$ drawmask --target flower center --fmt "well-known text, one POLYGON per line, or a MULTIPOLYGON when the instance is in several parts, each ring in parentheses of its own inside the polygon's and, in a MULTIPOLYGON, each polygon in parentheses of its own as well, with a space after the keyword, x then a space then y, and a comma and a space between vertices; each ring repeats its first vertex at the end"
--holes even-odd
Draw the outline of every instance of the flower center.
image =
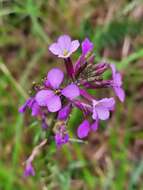
POLYGON ((66 49, 63 50, 63 54, 65 57, 68 53, 68 50, 66 49))
POLYGON ((60 95, 61 91, 62 90, 59 89, 55 90, 55 94, 60 95))

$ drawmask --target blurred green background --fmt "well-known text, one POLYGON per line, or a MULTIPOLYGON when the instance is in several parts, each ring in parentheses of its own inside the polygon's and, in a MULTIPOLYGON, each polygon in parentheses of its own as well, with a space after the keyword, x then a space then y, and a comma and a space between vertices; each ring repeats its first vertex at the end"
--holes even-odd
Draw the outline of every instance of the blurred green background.
MULTIPOLYGON (((0 0, 0 190, 96 190, 143 190, 143 83, 143 0, 0 0), (88 138, 88 144, 81 144, 75 143, 64 146, 61 150, 56 150, 54 143, 44 149, 34 162, 34 166, 36 170, 36 176, 26 179, 23 178, 23 162, 31 152, 34 146, 42 139, 45 134, 41 131, 40 122, 35 120, 27 113, 24 117, 18 113, 18 108, 24 101, 34 81, 39 82, 53 65, 63 68, 62 60, 57 59, 48 52, 48 46, 51 42, 55 41, 58 36, 65 33, 73 37, 71 38, 82 40, 88 36, 95 44, 96 59, 99 61, 103 59, 108 60, 116 65, 123 75, 124 85, 126 93, 126 100, 124 104, 117 101, 116 111, 110 121, 101 124, 100 128, 96 133, 92 133, 88 138)), ((70 121, 70 128, 75 132, 80 114, 75 110, 70 121)), ((107 91, 102 91, 102 97, 107 91)))

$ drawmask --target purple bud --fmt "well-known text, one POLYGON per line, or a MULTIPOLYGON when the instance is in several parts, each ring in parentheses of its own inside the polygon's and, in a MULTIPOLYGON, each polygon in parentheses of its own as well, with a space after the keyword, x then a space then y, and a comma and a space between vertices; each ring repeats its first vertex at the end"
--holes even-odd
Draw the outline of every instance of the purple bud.
POLYGON ((80 125, 78 128, 77 133, 78 137, 81 138, 85 138, 88 134, 90 130, 90 125, 88 120, 84 120, 80 125))
POLYGON ((30 163, 26 164, 26 165, 24 173, 25 178, 26 177, 30 176, 34 176, 35 175, 35 171, 31 163, 30 163))
POLYGON ((68 117, 71 111, 71 104, 69 104, 67 105, 61 109, 58 113, 58 119, 61 120, 66 120, 68 117))
POLYGON ((85 55, 93 50, 94 45, 87 37, 82 43, 82 54, 85 55))
POLYGON ((66 144, 69 140, 69 135, 67 134, 65 126, 60 126, 59 130, 55 135, 55 141, 58 148, 59 148, 64 144, 66 144))

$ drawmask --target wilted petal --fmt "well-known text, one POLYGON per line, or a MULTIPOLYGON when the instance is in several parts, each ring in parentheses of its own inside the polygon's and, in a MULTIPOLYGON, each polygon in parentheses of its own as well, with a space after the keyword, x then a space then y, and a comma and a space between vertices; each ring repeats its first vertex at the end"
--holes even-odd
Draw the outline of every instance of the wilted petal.
POLYGON ((48 81, 53 88, 55 89, 59 88, 59 87, 62 82, 64 77, 64 73, 59 69, 58 68, 55 68, 51 69, 48 73, 47 77, 48 81))
POLYGON ((51 97, 47 102, 47 106, 49 111, 52 112, 56 112, 60 110, 62 105, 61 106, 61 101, 59 96, 55 95, 53 97, 52 95, 52 99, 51 97))
POLYGON ((68 98, 72 100, 81 94, 80 93, 78 86, 74 84, 71 84, 69 85, 63 89, 61 93, 63 93, 61 94, 68 98))
POLYGON ((54 95, 53 91, 49 90, 42 90, 40 91, 36 94, 35 99, 38 104, 38 105, 42 106, 46 106, 47 104, 48 99, 52 97, 54 95))
POLYGON ((97 118, 94 123, 91 125, 91 129, 94 131, 96 131, 98 128, 99 124, 99 120, 97 118))
POLYGON ((108 119, 110 114, 108 109, 107 108, 98 106, 99 107, 96 107, 97 114, 99 119, 103 120, 107 120, 108 119))
POLYGON ((80 44, 78 40, 75 40, 71 42, 70 52, 73 53, 74 52, 79 48, 80 44))
POLYGON ((84 55, 93 50, 94 45, 93 44, 87 37, 82 43, 82 52, 84 55))
POLYGON ((121 102, 124 102, 125 98, 125 94, 124 90, 120 87, 114 87, 114 90, 117 96, 121 102))
POLYGON ((89 120, 84 120, 80 125, 77 130, 77 134, 79 138, 85 138, 88 134, 90 130, 90 125, 88 121, 89 120))
POLYGON ((58 44, 56 43, 54 43, 49 46, 49 50, 55 55, 58 55, 62 53, 62 52, 58 44))
POLYGON ((71 104, 69 104, 67 105, 61 109, 58 113, 58 119, 61 120, 66 120, 68 117, 71 111, 71 104))

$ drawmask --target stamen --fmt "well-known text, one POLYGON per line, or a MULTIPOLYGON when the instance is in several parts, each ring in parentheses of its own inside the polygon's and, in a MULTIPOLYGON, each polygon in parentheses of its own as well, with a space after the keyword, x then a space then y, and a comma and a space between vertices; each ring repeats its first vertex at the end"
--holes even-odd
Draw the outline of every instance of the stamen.
POLYGON ((67 49, 64 49, 63 52, 63 54, 65 57, 68 53, 67 49))

